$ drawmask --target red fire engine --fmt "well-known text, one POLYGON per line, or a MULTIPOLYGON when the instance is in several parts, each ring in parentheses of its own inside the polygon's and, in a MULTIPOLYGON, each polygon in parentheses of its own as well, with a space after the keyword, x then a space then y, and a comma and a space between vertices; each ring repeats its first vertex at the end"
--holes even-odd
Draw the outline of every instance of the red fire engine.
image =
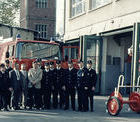
POLYGON ((44 65, 44 62, 48 62, 53 61, 55 62, 57 59, 62 60, 62 66, 63 68, 67 68, 67 62, 68 60, 72 60, 74 62, 74 66, 77 67, 77 63, 79 56, 79 47, 77 46, 63 46, 59 43, 53 42, 44 41, 26 40, 17 39, 16 41, 11 38, 9 39, 1 40, 0 43, 0 63, 4 63, 7 58, 11 63, 12 67, 13 66, 15 62, 19 63, 20 65, 24 63, 27 65, 27 69, 31 68, 32 64, 32 62, 38 58, 41 58, 44 65))

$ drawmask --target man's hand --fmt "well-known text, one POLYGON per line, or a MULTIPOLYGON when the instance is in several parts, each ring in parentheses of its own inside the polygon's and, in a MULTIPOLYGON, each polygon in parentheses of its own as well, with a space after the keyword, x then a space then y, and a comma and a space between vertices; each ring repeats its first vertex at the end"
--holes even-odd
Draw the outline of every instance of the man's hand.
POLYGON ((85 90, 88 90, 88 87, 85 87, 85 90))
POLYGON ((31 83, 34 85, 36 85, 36 82, 34 81, 31 83))
POLYGON ((95 87, 92 87, 92 91, 95 91, 95 87))
POLYGON ((65 92, 66 88, 64 85, 62 88, 65 92))
POLYGON ((13 88, 9 88, 9 91, 13 91, 13 88))
POLYGON ((52 90, 54 90, 54 86, 52 86, 52 90))

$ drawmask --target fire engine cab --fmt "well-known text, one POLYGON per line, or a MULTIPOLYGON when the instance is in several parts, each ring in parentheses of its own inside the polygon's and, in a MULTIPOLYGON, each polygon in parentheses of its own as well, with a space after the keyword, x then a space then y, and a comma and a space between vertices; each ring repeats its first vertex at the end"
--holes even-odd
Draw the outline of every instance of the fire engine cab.
POLYGON ((46 62, 50 62, 51 61, 56 62, 57 59, 62 60, 62 66, 63 68, 67 68, 68 67, 67 62, 68 60, 72 60, 74 62, 74 66, 77 67, 77 63, 79 56, 79 47, 77 46, 66 46, 63 44, 54 42, 31 40, 26 40, 18 39, 14 40, 11 38, 7 38, 9 39, 1 39, 0 42, 0 63, 4 63, 7 58, 10 62, 12 67, 13 66, 15 62, 19 63, 20 65, 24 63, 27 65, 27 69, 31 68, 32 64, 32 62, 38 58, 42 59, 43 65, 45 61, 46 62))

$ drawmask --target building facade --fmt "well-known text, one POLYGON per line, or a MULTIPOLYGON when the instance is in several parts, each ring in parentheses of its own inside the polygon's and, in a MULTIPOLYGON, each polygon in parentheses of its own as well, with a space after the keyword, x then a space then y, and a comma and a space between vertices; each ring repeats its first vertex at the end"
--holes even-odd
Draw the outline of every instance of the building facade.
POLYGON ((132 43, 133 30, 133 26, 135 22, 140 22, 140 10, 139 6, 140 2, 139 0, 67 0, 65 8, 66 13, 65 16, 65 32, 64 41, 71 45, 75 45, 75 44, 80 46, 81 59, 85 61, 85 62, 90 59, 94 62, 94 66, 92 66, 96 69, 98 76, 97 91, 101 94, 110 94, 114 89, 117 84, 119 75, 122 74, 125 76, 125 84, 130 84, 131 76, 131 57, 128 56, 128 48, 131 47, 132 43))
POLYGON ((22 28, 9 26, 7 25, 0 24, 0 37, 4 39, 9 38, 13 38, 13 40, 16 40, 17 35, 20 34, 22 40, 35 40, 36 38, 36 36, 37 32, 32 30, 22 28))
POLYGON ((49 39, 55 35, 56 17, 56 0, 21 0, 20 18, 20 27, 28 29, 32 29, 38 31, 38 38, 47 39, 49 39))

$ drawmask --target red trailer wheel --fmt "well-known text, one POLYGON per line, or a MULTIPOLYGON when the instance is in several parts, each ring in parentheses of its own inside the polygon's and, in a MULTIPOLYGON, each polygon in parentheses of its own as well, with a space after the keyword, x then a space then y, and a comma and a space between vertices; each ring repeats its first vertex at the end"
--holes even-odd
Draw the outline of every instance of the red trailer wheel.
POLYGON ((135 102, 130 102, 129 105, 131 109, 135 112, 140 112, 140 93, 134 92, 133 92, 130 94, 129 101, 137 101, 135 102))
MULTIPOLYGON (((123 98, 121 94, 122 93, 118 93, 118 97, 116 97, 120 100, 121 106, 121 110, 123 108, 123 104, 122 100, 123 102, 123 98)), ((115 98, 115 92, 112 92, 111 96, 110 94, 110 98, 114 96, 115 98)))
POLYGON ((119 98, 118 98, 114 96, 113 96, 111 97, 110 97, 107 103, 107 107, 108 113, 113 116, 114 116, 118 115, 122 108, 121 106, 121 102, 120 102, 119 98))

